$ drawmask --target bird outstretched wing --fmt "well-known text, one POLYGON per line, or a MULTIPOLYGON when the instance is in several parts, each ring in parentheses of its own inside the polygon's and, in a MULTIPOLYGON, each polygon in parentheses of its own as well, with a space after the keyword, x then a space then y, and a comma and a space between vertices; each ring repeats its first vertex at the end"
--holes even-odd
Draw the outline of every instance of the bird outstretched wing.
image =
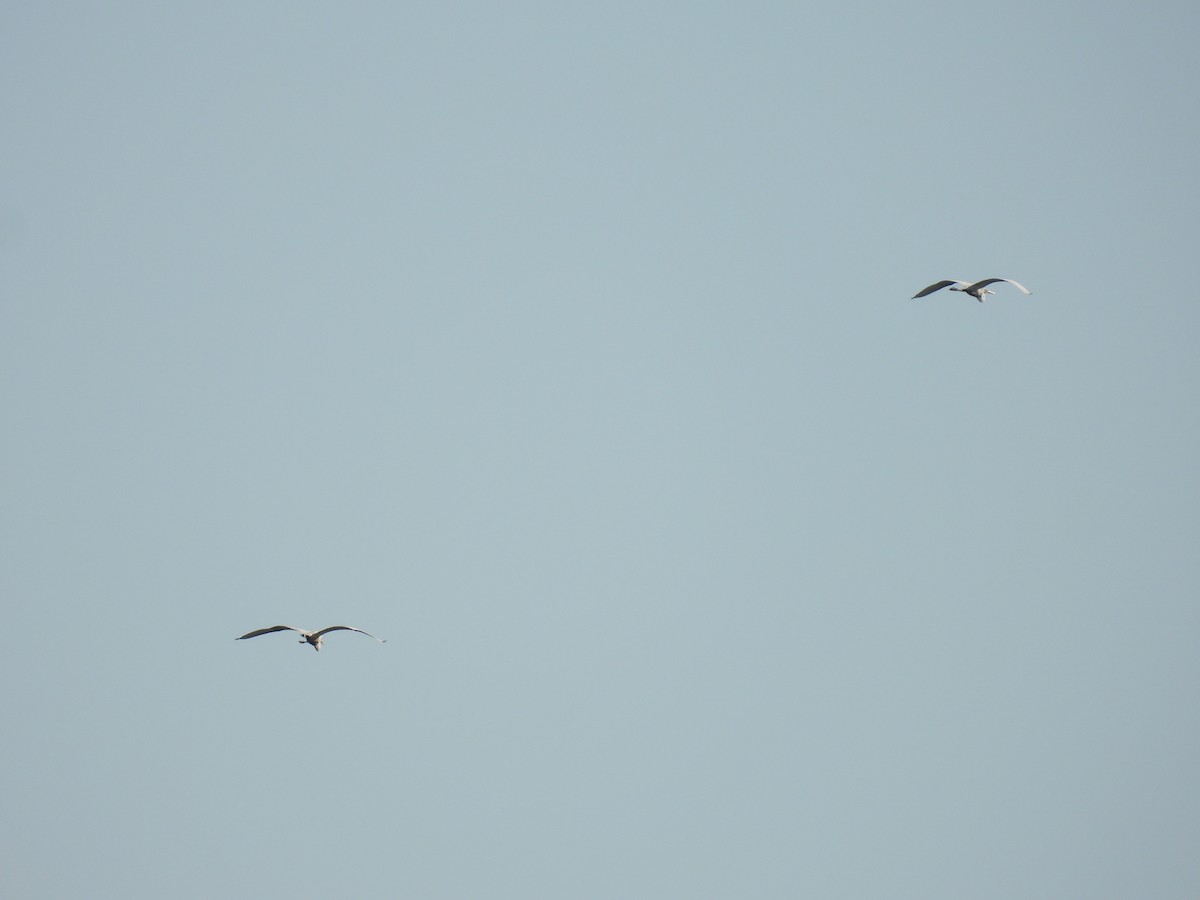
POLYGON ((329 632, 340 630, 347 630, 363 634, 380 642, 386 642, 386 640, 377 638, 377 637, 363 630, 349 626, 336 625, 327 627, 313 633, 313 636, 319 637, 329 632))
POLYGON ((310 634, 307 631, 290 626, 284 625, 278 625, 266 628, 250 632, 236 639, 241 640, 284 630, 291 630, 306 635, 310 634))
POLYGON ((1000 282, 1009 283, 1017 288, 1026 295, 1030 295, 1032 293, 1022 285, 1012 279, 1002 278, 987 278, 969 286, 970 290, 980 289, 990 284, 1000 282))
POLYGON ((953 285, 959 285, 964 287, 968 287, 969 283, 958 280, 942 280, 923 289, 910 299, 916 299, 925 296, 943 288, 953 285))

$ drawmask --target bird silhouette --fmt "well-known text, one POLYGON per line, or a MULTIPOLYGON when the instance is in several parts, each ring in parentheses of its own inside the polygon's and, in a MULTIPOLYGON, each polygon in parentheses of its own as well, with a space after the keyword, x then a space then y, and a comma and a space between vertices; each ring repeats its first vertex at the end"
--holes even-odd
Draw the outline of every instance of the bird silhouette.
POLYGON ((308 643, 318 652, 321 648, 324 635, 332 631, 345 630, 360 633, 372 638, 382 643, 387 641, 360 629, 349 626, 340 625, 330 626, 317 631, 308 631, 286 625, 277 625, 270 627, 256 630, 243 635, 236 640, 242 640, 280 631, 289 630, 299 633, 302 637, 299 643, 308 643))

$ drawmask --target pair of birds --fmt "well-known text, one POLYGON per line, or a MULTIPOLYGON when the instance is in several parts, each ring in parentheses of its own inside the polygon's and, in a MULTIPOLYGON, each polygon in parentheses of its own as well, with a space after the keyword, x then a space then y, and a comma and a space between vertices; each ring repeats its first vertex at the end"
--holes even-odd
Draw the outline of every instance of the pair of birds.
POLYGON ((987 285, 999 282, 1003 282, 1011 284, 1027 295, 1032 293, 1022 285, 1012 279, 1000 278, 988 278, 974 283, 956 280, 943 280, 935 283, 921 290, 912 299, 921 298, 948 286, 951 291, 957 291, 965 293, 983 303, 987 294, 995 294, 993 290, 987 289, 987 285))
MULTIPOLYGON (((943 280, 930 285, 916 294, 912 299, 921 298, 947 287, 952 291, 958 291, 973 297, 982 303, 989 294, 996 294, 986 286, 1000 282, 1009 283, 1026 295, 1031 295, 1030 291, 1014 280, 1003 278, 988 278, 973 283, 957 280, 943 280)), ((387 642, 360 629, 349 626, 336 625, 312 632, 285 625, 278 625, 250 632, 237 639, 242 640, 280 631, 289 630, 299 633, 301 637, 300 643, 307 643, 319 652, 321 647, 323 635, 333 631, 345 630, 360 633, 381 642, 387 642)))

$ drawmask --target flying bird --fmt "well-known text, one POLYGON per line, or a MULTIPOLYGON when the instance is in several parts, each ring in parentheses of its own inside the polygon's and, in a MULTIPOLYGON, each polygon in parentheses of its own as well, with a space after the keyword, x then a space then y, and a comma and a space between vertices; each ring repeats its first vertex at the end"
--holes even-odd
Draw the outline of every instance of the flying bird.
POLYGON ((946 287, 953 291, 963 292, 973 297, 982 303, 988 294, 996 294, 991 290, 987 289, 987 285, 999 282, 1003 282, 1011 284, 1027 295, 1032 294, 1029 290, 1014 280, 1003 278, 989 278, 973 283, 956 280, 943 280, 929 286, 917 293, 912 299, 920 298, 946 287))
POLYGON ((386 641, 357 628, 341 625, 330 626, 320 630, 312 632, 286 625, 277 625, 250 632, 241 636, 237 640, 247 639, 270 633, 286 630, 290 630, 298 633, 303 636, 299 643, 308 643, 318 652, 321 648, 323 635, 331 631, 346 630, 361 633, 382 643, 386 641))

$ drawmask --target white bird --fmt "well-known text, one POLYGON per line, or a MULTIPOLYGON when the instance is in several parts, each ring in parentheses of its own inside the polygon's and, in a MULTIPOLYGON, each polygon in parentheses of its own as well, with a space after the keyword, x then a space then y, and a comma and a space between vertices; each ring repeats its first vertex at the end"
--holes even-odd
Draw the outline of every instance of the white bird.
POLYGON ((331 626, 317 631, 312 632, 286 625, 278 625, 250 632, 241 636, 237 640, 247 639, 270 633, 286 630, 294 631, 302 635, 301 643, 309 643, 315 650, 319 651, 322 643, 322 636, 329 632, 340 630, 346 630, 364 634, 382 643, 386 641, 357 628, 340 625, 331 626))
POLYGON ((973 283, 956 280, 943 280, 929 286, 917 293, 912 299, 923 297, 948 286, 951 291, 958 291, 966 293, 982 303, 988 294, 995 294, 995 292, 986 288, 987 285, 998 282, 1005 282, 1013 285, 1026 295, 1031 295, 1030 291, 1014 280, 1003 278, 989 278, 973 283))

